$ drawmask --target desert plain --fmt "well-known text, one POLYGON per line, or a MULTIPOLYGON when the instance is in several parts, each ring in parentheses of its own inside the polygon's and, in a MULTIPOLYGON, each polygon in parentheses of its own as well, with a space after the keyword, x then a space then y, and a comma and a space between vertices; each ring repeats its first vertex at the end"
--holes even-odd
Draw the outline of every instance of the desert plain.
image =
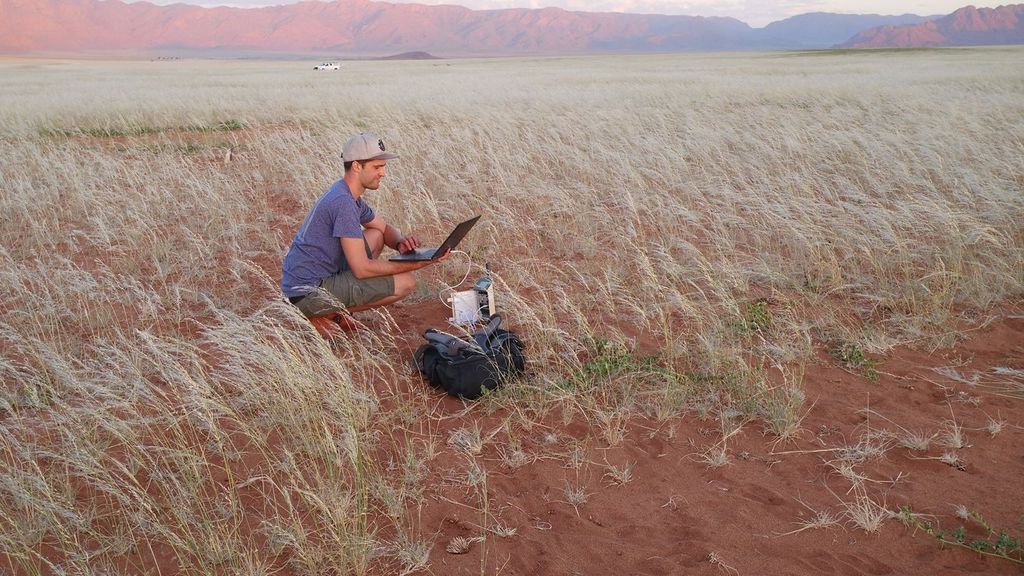
POLYGON ((934 50, 668 54, 406 61, 344 61, 338 72, 313 72, 311 60, 71 60, 8 57, 0 64, 0 574, 225 574, 252 575, 431 574, 1018 574, 1022 571, 1024 440, 1024 74, 1021 47, 934 50), (484 215, 456 255, 423 272, 415 296, 387 310, 358 314, 361 329, 324 340, 279 294, 281 259, 312 201, 341 174, 340 146, 359 130, 379 133, 400 156, 368 201, 387 220, 426 239, 440 239, 458 220, 484 215), (448 327, 445 296, 482 276, 490 267, 500 314, 527 344, 528 374, 477 402, 463 402, 430 388, 411 365, 424 329, 448 327))

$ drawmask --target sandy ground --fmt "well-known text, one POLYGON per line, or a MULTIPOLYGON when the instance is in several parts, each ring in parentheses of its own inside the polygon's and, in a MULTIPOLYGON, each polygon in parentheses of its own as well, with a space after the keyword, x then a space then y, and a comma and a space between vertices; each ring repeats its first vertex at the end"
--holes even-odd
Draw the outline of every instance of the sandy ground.
MULTIPOLYGON (((711 468, 699 456, 722 440, 721 423, 695 416, 664 422, 636 419, 627 422, 623 440, 613 447, 601 440, 592 424, 577 419, 565 424, 556 414, 519 439, 531 461, 513 468, 501 461, 500 446, 485 444, 477 458, 487 471, 486 490, 487 524, 514 528, 516 534, 472 543, 465 554, 445 552, 454 537, 477 537, 484 520, 481 492, 466 485, 468 457, 449 445, 431 462, 425 507, 417 512, 425 537, 433 541, 430 572, 437 574, 909 574, 1021 574, 1021 565, 941 543, 924 529, 924 521, 948 533, 964 525, 967 540, 987 538, 980 522, 955 516, 957 505, 979 514, 993 530, 1019 537, 1024 531, 1024 506, 1019 498, 1024 464, 1024 431, 1021 427, 1022 382, 1001 376, 999 368, 1024 369, 1024 315, 1010 310, 986 326, 972 331, 956 348, 931 353, 905 348, 896 349, 879 363, 877 382, 848 371, 823 348, 805 374, 806 412, 798 437, 782 444, 752 421, 726 441, 727 465, 711 468), (873 534, 853 525, 846 511, 865 498, 892 511, 908 506, 921 521, 916 527, 892 518, 873 534), (885 453, 856 462, 853 470, 864 478, 858 491, 836 468, 858 445, 886 445, 885 453), (933 437, 927 450, 901 447, 897 438, 909 431, 933 437), (826 511, 839 522, 817 530, 801 524, 826 511), (948 431, 955 421, 965 438, 962 448, 948 447, 948 431), (632 478, 619 484, 606 472, 632 464, 632 478), (566 488, 583 490, 586 503, 570 505, 566 488), (994 436, 986 427, 994 420, 1006 423, 994 436), (582 449, 584 462, 576 466, 569 455, 582 449), (943 454, 956 454, 956 461, 942 462, 943 454)), ((412 335, 442 322, 447 311, 438 303, 396 308, 395 318, 412 335)), ((418 433, 445 437, 467 421, 464 403, 438 394, 442 419, 418 433)), ((504 414, 486 416, 472 408, 470 414, 496 426, 504 414)), ((410 386, 424 385, 410 367, 410 386)), ((404 344, 410 353, 419 340, 413 336, 404 344)))

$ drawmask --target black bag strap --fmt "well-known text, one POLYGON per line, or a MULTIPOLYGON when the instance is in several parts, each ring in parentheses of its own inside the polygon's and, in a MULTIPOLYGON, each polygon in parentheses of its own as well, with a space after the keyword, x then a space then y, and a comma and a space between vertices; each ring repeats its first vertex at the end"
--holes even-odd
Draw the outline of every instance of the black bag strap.
POLYGON ((494 334, 500 327, 502 320, 501 316, 496 313, 489 317, 488 323, 479 331, 473 334, 473 337, 477 344, 481 349, 486 350, 490 348, 491 340, 494 334))
POLYGON ((478 348, 471 343, 452 335, 433 329, 428 329, 424 334, 424 338, 438 349, 438 351, 452 358, 457 357, 463 352, 482 353, 482 350, 478 348))
POLYGON ((495 335, 499 333, 502 320, 500 314, 494 314, 489 317, 487 324, 479 331, 471 335, 473 341, 468 341, 462 338, 432 328, 425 331, 423 337, 441 353, 450 358, 455 358, 466 353, 487 354, 485 353, 493 347, 495 335))
POLYGON ((431 346, 427 345, 422 345, 414 352, 413 359, 415 368, 422 374, 426 374, 425 366, 423 362, 425 352, 431 346))

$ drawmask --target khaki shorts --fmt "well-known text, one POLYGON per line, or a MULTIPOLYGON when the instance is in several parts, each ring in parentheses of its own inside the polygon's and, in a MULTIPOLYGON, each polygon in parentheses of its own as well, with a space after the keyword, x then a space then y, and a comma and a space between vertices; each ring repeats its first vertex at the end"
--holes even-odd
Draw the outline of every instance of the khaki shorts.
POLYGON ((395 294, 394 279, 391 275, 364 279, 357 279, 351 270, 345 270, 323 280, 317 290, 311 292, 295 304, 302 313, 308 317, 321 316, 341 312, 348 308, 378 301, 395 294))

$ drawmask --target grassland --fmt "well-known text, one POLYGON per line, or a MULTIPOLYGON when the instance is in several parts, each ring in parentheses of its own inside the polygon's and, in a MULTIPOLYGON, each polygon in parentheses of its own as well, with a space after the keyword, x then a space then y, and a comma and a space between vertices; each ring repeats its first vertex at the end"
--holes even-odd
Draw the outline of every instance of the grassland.
MULTIPOLYGON (((595 439, 618 445, 635 417, 669 423, 687 414, 718 415, 722 444, 699 457, 708 467, 728 463, 725 444, 737 425, 760 424, 772 442, 795 437, 807 412, 803 375, 824 346, 848 369, 871 378, 874 361, 899 345, 927 351, 954 346, 997 306, 1019 306, 1024 288, 1024 75, 1018 49, 816 54, 710 54, 410 62, 350 62, 340 74, 313 73, 306 64, 247 61, 88 62, 0 61, 0 295, 0 569, 17 574, 100 573, 225 574, 414 572, 431 566, 431 528, 420 523, 425 478, 438 451, 454 450, 468 462, 458 481, 471 492, 483 518, 480 541, 516 532, 490 520, 487 472, 475 457, 489 441, 512 469, 537 457, 523 449, 522 436, 541 436, 545 421, 585 422, 595 439), (460 413, 438 417, 435 395, 410 373, 406 324, 388 312, 364 317, 372 328, 331 343, 321 339, 278 295, 279 263, 310 202, 341 173, 339 150, 349 135, 362 129, 379 132, 401 156, 371 203, 388 219, 427 238, 438 237, 463 215, 484 214, 471 239, 472 276, 491 263, 506 316, 529 341, 530 378, 460 413)), ((437 302, 437 293, 464 276, 467 260, 457 255, 437 273, 425 275, 406 315, 437 302)), ((566 481, 561 498, 578 509, 587 503, 586 487, 566 481)), ((608 482, 630 482, 629 463, 608 464, 608 482)), ((480 572, 496 572, 481 553, 480 572)))

